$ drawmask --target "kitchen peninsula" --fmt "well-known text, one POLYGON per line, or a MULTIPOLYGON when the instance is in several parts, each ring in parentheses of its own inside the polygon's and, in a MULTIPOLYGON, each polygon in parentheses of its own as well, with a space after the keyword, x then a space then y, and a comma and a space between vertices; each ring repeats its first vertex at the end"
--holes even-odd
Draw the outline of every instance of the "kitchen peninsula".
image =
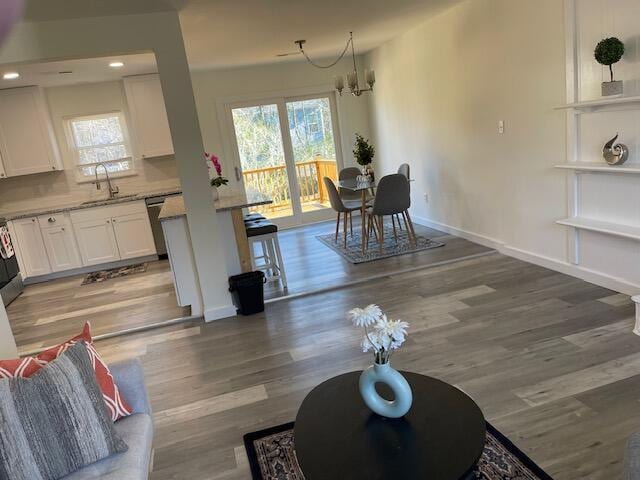
MULTIPOLYGON (((192 249, 186 210, 183 197, 179 195, 166 199, 158 217, 162 225, 179 306, 191 306, 192 315, 203 315, 203 309, 197 270, 192 249)), ((229 276, 234 275, 251 270, 251 259, 249 242, 246 234, 242 209, 273 203, 271 199, 258 192, 249 191, 245 194, 225 195, 214 201, 217 213, 221 244, 225 251, 227 272, 229 276)))

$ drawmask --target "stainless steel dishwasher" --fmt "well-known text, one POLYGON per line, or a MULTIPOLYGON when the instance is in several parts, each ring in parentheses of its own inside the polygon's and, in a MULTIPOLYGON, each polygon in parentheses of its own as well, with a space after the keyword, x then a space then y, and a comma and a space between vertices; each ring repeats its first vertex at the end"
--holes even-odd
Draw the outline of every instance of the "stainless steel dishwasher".
POLYGON ((164 202, 165 198, 178 194, 178 193, 169 195, 150 197, 145 200, 147 206, 148 214, 154 239, 154 241, 158 256, 163 259, 167 258, 167 251, 161 223, 158 218, 164 202))

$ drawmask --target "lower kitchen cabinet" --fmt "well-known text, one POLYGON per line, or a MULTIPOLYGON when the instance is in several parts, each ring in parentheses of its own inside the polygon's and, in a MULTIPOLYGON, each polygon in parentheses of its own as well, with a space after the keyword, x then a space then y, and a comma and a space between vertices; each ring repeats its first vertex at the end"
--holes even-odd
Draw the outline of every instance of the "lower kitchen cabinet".
POLYGON ((73 231, 70 226, 55 226, 41 229, 46 252, 52 271, 57 272, 77 268, 81 266, 81 262, 73 231))
POLYGON ((156 249, 146 207, 144 200, 113 205, 75 210, 68 213, 53 214, 14 220, 9 223, 23 277, 36 277, 58 272, 69 271, 82 267, 88 267, 155 255, 156 249))
POLYGON ((17 250, 19 266, 24 277, 36 276, 49 274, 52 270, 49 261, 39 223, 35 217, 16 220, 9 223, 10 232, 13 240, 18 246, 17 250))
POLYGON ((145 212, 113 217, 111 220, 121 260, 126 259, 152 255, 156 253, 155 245, 149 221, 148 214, 145 212))
POLYGON ((113 227, 111 221, 111 217, 106 219, 92 220, 74 223, 73 225, 78 243, 82 264, 86 266, 112 262, 120 260, 120 257, 113 227))

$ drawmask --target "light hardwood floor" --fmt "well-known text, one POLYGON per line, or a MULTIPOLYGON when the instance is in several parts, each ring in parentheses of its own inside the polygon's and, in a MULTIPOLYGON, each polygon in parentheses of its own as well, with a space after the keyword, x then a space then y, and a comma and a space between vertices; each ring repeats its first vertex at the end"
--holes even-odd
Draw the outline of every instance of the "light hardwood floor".
MULTIPOLYGON (((147 272, 80 287, 85 274, 28 286, 22 295, 9 306, 7 310, 20 352, 24 353, 59 343, 78 333, 87 320, 91 321, 94 335, 111 334, 132 328, 148 326, 189 315, 189 308, 178 307, 172 283, 169 262, 165 261, 149 262, 147 272)), ((418 234, 437 238, 446 243, 445 247, 354 266, 316 239, 317 235, 333 232, 334 222, 325 223, 281 231, 280 242, 288 277, 289 289, 283 290, 280 283, 269 283, 264 290, 268 300, 329 287, 338 287, 374 276, 490 252, 486 247, 424 227, 416 226, 418 234)))
POLYGON ((375 302, 391 315, 412 322, 407 345, 394 356, 394 367, 431 375, 459 386, 476 400, 488 419, 557 479, 620 479, 624 443, 631 432, 640 429, 640 338, 631 334, 633 307, 628 297, 555 272, 497 254, 387 277, 361 285, 270 304, 263 314, 242 318, 233 318, 207 324, 191 323, 98 342, 97 346, 109 362, 137 354, 143 362, 156 418, 155 469, 151 479, 250 479, 242 441, 242 434, 293 420, 303 398, 315 385, 337 374, 364 368, 372 359, 358 350, 359 333, 344 320, 347 309, 375 302))
POLYGON ((7 313, 20 353, 59 343, 79 333, 86 321, 91 321, 93 335, 106 334, 187 316, 191 309, 178 306, 167 259, 148 263, 146 272, 134 274, 100 283, 80 286, 86 275, 80 275, 27 286, 22 294, 7 307, 7 313))
MULTIPOLYGON (((443 262, 456 260, 464 257, 489 253, 491 249, 439 231, 415 224, 416 234, 435 239, 445 243, 445 247, 418 252, 355 265, 345 260, 337 253, 319 241, 316 236, 335 233, 335 220, 293 229, 281 230, 278 235, 284 259, 289 289, 283 290, 280 283, 268 283, 265 288, 265 298, 270 299, 303 293, 329 287, 339 287, 372 277, 443 262)), ((359 228, 360 219, 356 216, 353 220, 355 229, 359 228)))

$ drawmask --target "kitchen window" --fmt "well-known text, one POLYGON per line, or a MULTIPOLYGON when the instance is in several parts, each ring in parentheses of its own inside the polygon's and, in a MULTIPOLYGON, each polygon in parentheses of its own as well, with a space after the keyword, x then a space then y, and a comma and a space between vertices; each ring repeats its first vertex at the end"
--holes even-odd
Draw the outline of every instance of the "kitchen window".
MULTIPOLYGON (((135 174, 128 133, 124 116, 122 112, 111 112, 102 114, 72 117, 68 119, 66 124, 69 147, 74 157, 78 182, 91 181, 95 176, 95 167, 101 163, 105 165, 111 177, 121 177, 135 174)), ((103 175, 104 171, 98 170, 99 175, 103 175)))

